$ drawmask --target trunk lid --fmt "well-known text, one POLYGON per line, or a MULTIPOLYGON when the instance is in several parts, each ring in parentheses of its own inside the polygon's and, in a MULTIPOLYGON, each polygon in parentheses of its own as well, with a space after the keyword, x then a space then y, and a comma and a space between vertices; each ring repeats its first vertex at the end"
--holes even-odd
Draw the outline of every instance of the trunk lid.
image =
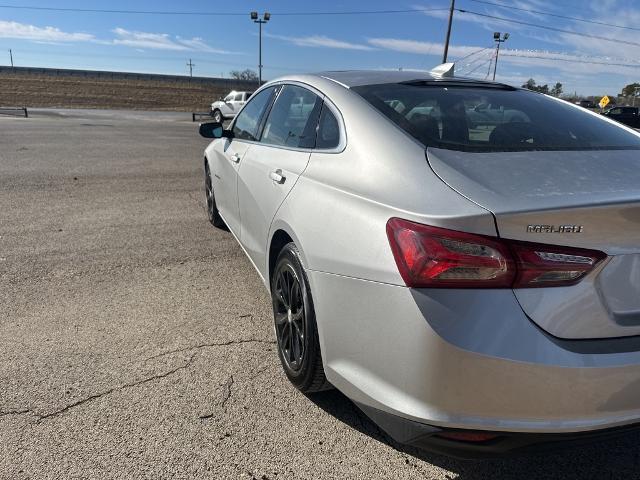
POLYGON ((499 237, 535 242, 601 250, 610 256, 581 282, 575 286, 521 289, 513 290, 527 315, 542 328, 557 337, 570 339, 601 338, 640 335, 640 154, 639 150, 585 151, 543 151, 474 153, 428 148, 427 155, 430 165, 439 177, 453 189, 494 214, 499 237))

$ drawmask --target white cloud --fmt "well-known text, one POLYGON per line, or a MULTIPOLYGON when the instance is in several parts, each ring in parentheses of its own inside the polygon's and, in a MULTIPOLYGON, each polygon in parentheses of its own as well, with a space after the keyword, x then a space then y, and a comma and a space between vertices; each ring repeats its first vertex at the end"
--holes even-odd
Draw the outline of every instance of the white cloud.
POLYGON ((49 26, 42 27, 11 21, 4 21, 0 20, 0 38, 8 38, 33 41, 42 42, 78 42, 95 41, 94 35, 85 33, 77 33, 65 32, 57 28, 49 26))
POLYGON ((302 37, 295 37, 265 33, 265 37, 277 39, 299 46, 308 47, 318 47, 339 49, 367 51, 375 49, 370 46, 363 44, 353 43, 335 39, 320 35, 314 35, 302 37))
POLYGON ((119 27, 113 30, 116 36, 111 43, 114 45, 120 45, 140 49, 152 49, 182 51, 200 51, 212 53, 228 54, 232 52, 214 48, 205 43, 203 39, 199 37, 194 37, 190 39, 183 38, 178 36, 174 37, 165 33, 153 33, 127 30, 119 27))
MULTIPOLYGON (((369 38, 368 43, 376 47, 383 49, 408 53, 412 53, 426 55, 441 55, 444 47, 442 43, 436 42, 427 42, 408 39, 386 38, 369 38)), ((464 56, 483 48, 476 46, 452 46, 449 47, 449 53, 454 56, 464 56)))
MULTIPOLYGON (((593 54, 606 55, 634 59, 640 57, 640 46, 622 42, 640 43, 640 36, 637 30, 614 28, 606 28, 596 25, 587 25, 576 22, 574 28, 577 32, 610 38, 613 41, 604 41, 600 39, 567 34, 560 34, 561 41, 582 51, 587 51, 593 54)), ((588 16, 625 27, 637 28, 640 24, 640 8, 630 7, 631 2, 616 5, 612 10, 608 10, 606 5, 594 5, 588 16), (611 19, 610 12, 615 11, 615 16, 611 19)), ((617 2, 605 2, 609 4, 617 2)))
MULTIPOLYGON (((501 49, 500 64, 517 65, 530 68, 548 68, 561 73, 563 77, 583 78, 587 76, 615 72, 617 74, 640 75, 640 62, 636 60, 622 59, 614 57, 538 50, 501 49), (611 66, 610 63, 617 63, 622 65, 611 66)), ((386 38, 371 38, 367 41, 377 48, 414 54, 439 56, 443 51, 443 44, 438 42, 430 42, 406 39, 386 38)), ((493 49, 484 49, 480 46, 468 46, 450 45, 449 52, 452 57, 468 57, 457 65, 457 70, 463 74, 472 70, 482 72, 482 67, 474 69, 483 64, 488 65, 488 61, 493 53, 493 49)))

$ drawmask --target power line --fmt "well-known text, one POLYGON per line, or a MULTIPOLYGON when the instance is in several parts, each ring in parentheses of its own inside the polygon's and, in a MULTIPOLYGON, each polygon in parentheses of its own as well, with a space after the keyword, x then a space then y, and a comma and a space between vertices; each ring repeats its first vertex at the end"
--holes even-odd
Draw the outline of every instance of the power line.
MULTIPOLYGON (((128 10, 106 9, 71 8, 59 7, 45 7, 29 5, 14 5, 0 4, 0 8, 13 9, 64 12, 110 14, 162 15, 183 15, 206 16, 246 16, 248 12, 214 12, 192 11, 171 11, 149 10, 128 10)), ((342 15, 394 14, 415 13, 449 10, 446 6, 441 8, 420 8, 397 10, 374 10, 352 11, 331 11, 309 12, 273 12, 272 15, 285 16, 317 16, 342 15)))
POLYGON ((456 60, 454 61, 457 63, 458 63, 472 56, 485 50, 487 50, 493 48, 493 46, 489 46, 489 47, 482 48, 472 52, 467 55, 456 60))
POLYGON ((606 41, 615 43, 631 45, 640 47, 640 43, 625 40, 578 32, 527 22, 509 18, 492 15, 461 9, 455 9, 459 12, 497 20, 509 23, 513 23, 557 32, 578 36, 606 41))
POLYGON ((483 62, 478 65, 473 69, 469 71, 464 74, 465 76, 469 76, 479 69, 481 67, 483 67, 488 64, 486 63, 488 62, 490 67, 492 61, 492 57, 490 57, 487 61, 483 62))
POLYGON ((271 15, 286 16, 305 16, 328 15, 349 15, 372 14, 392 14, 415 13, 439 11, 448 11, 450 7, 444 7, 440 8, 422 8, 414 9, 392 10, 381 10, 359 11, 336 11, 314 12, 276 12, 271 15))
POLYGON ((530 9, 483 0, 468 0, 477 3, 495 6, 502 8, 520 11, 542 15, 569 20, 604 26, 637 31, 640 31, 640 28, 608 23, 599 21, 576 17, 574 17, 558 14, 530 9))
MULTIPOLYGON (((479 62, 482 64, 486 64, 487 60, 487 56, 488 54, 491 59, 493 55, 493 51, 492 50, 479 55, 478 57, 463 65, 458 68, 456 73, 460 73, 465 71, 467 69, 473 65, 477 64, 479 62)), ((457 65, 460 62, 456 62, 457 65)))
POLYGON ((636 68, 640 68, 640 64, 616 63, 612 62, 608 62, 592 61, 581 59, 574 59, 551 57, 545 57, 533 55, 511 54, 507 53, 503 53, 502 56, 512 57, 517 58, 525 58, 545 60, 558 61, 577 63, 583 63, 599 65, 616 66, 629 67, 636 68))

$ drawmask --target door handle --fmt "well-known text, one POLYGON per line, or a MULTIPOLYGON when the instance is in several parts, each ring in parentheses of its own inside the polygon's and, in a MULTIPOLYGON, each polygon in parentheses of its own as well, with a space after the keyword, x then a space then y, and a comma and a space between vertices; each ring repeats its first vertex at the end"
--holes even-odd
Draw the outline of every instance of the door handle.
POLYGON ((235 163, 239 163, 241 158, 241 157, 237 152, 230 157, 231 161, 235 163))
POLYGON ((270 179, 274 181, 274 182, 278 184, 282 184, 286 181, 286 177, 282 175, 282 171, 281 169, 277 169, 277 170, 270 172, 269 175, 270 179))

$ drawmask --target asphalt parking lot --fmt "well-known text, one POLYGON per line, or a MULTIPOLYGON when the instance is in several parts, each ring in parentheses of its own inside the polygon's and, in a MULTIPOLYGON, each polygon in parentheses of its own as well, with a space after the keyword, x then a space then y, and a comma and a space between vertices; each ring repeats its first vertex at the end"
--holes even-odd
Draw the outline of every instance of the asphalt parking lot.
POLYGON ((640 478, 640 434, 557 453, 505 460, 463 461, 403 448, 384 435, 341 394, 334 391, 306 397, 290 386, 280 368, 274 346, 270 301, 251 265, 229 233, 212 228, 207 221, 202 190, 202 151, 206 144, 187 114, 36 110, 29 119, 0 118, 0 479, 44 478, 200 478, 311 479, 640 478))

